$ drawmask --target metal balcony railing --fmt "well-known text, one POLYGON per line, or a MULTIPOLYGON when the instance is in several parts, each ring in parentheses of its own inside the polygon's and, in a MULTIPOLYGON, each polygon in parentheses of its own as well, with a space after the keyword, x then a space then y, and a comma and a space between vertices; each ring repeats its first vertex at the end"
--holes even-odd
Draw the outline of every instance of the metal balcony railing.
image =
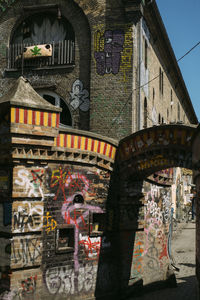
POLYGON ((65 66, 70 65, 74 65, 75 61, 75 45, 74 41, 70 40, 63 40, 65 41, 60 41, 56 43, 52 42, 48 44, 45 44, 40 42, 36 44, 25 43, 17 44, 11 44, 8 50, 8 62, 7 66, 8 70, 14 70, 24 68, 24 69, 29 68, 36 68, 34 69, 40 68, 65 66), (29 57, 25 57, 24 51, 31 46, 36 46, 38 45, 50 45, 51 49, 51 55, 49 56, 41 55, 36 53, 29 57), (23 52, 23 57, 22 55, 23 52))

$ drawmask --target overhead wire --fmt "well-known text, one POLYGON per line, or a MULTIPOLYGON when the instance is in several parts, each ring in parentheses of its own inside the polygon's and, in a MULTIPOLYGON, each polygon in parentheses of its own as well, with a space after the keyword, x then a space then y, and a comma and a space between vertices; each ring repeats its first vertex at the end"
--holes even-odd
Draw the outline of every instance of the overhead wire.
MULTIPOLYGON (((130 94, 123 106, 118 115, 111 124, 110 130, 107 132, 109 133, 113 126, 119 118, 124 109, 133 93, 133 92, 142 88, 148 84, 155 80, 162 75, 160 74, 156 76, 144 84, 140 86, 133 89, 130 94)), ((200 45, 200 41, 197 43, 191 48, 182 56, 178 59, 177 58, 177 62, 178 62, 188 55, 191 52, 199 45, 200 45)), ((163 70, 164 74, 165 73, 167 72, 163 70)), ((140 63, 141 65, 141 62, 140 63)))

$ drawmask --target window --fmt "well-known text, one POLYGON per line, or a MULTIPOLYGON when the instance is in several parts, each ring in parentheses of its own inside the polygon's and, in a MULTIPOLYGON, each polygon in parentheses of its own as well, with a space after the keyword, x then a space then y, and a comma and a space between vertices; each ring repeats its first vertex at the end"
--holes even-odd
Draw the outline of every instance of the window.
POLYGON ((72 120, 71 113, 65 100, 64 100, 57 94, 51 91, 45 90, 38 90, 37 92, 46 100, 53 105, 62 108, 62 112, 60 114, 60 126, 63 127, 72 127, 72 120))
POLYGON ((147 128, 147 100, 145 96, 144 103, 144 122, 143 127, 146 128, 147 128))
POLYGON ((145 40, 145 58, 144 56, 145 67, 147 70, 148 62, 148 45, 146 39, 145 40))
POLYGON ((95 236, 102 235, 104 230, 105 230, 106 218, 106 214, 104 213, 91 213, 90 218, 90 236, 95 236))
POLYGON ((55 13, 49 12, 42 12, 31 15, 22 22, 16 29, 11 39, 8 56, 8 68, 11 69, 22 68, 22 60, 24 68, 32 67, 36 68, 57 66, 60 65, 65 65, 74 64, 75 56, 75 52, 74 48, 75 42, 75 36, 72 25, 63 17, 59 19, 56 11, 55 13))
POLYGON ((180 104, 178 102, 177 107, 177 118, 179 122, 180 120, 180 104))
POLYGON ((56 233, 56 253, 62 253, 74 251, 74 227, 70 225, 64 225, 60 226, 57 226, 56 233))
POLYGON ((164 85, 164 75, 162 70, 161 69, 160 67, 159 70, 159 89, 161 94, 163 95, 164 85))

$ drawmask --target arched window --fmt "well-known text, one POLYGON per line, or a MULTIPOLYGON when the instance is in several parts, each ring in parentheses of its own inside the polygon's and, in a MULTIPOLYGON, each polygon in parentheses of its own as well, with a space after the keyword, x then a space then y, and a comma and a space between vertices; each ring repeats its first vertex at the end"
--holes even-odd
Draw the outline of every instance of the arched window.
POLYGON ((64 17, 58 16, 58 13, 42 12, 40 13, 36 13, 28 17, 16 28, 11 39, 8 58, 9 60, 8 65, 12 68, 21 67, 22 63, 22 56, 24 61, 23 67, 28 67, 32 66, 36 67, 60 65, 70 64, 74 64, 74 50, 75 34, 72 25, 64 17))
POLYGON ((147 100, 145 96, 144 103, 144 126, 142 127, 147 128, 147 100))
POLYGON ((11 43, 14 44, 22 42, 27 43, 38 44, 55 42, 56 43, 60 41, 69 40, 73 40, 74 42, 75 37, 73 29, 70 23, 63 17, 59 20, 57 14, 51 13, 43 12, 41 13, 37 13, 32 15, 27 18, 18 26, 13 35, 11 43))
POLYGON ((62 108, 62 112, 60 114, 60 126, 63 127, 72 127, 72 120, 71 113, 65 100, 63 99, 57 94, 51 91, 45 90, 38 90, 37 92, 46 100, 53 105, 62 108))

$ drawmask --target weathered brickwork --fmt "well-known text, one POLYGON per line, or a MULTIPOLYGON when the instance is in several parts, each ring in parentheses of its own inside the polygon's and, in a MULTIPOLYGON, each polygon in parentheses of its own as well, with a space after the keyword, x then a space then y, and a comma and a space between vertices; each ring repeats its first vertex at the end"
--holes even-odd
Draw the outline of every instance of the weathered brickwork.
POLYGON ((186 91, 177 84, 176 80, 182 81, 174 66, 173 57, 162 55, 162 38, 155 42, 154 22, 139 1, 109 0, 15 0, 0 2, 0 95, 4 96, 0 100, 0 190, 1 194, 0 213, 1 249, 0 254, 1 287, 7 290, 10 297, 18 296, 27 299, 88 299, 99 296, 120 298, 131 285, 141 281, 145 284, 167 279, 170 254, 171 191, 160 178, 160 173, 150 179, 155 182, 159 178, 162 188, 144 181, 146 171, 156 171, 164 167, 192 165, 190 148, 193 128, 167 130, 161 129, 135 136, 135 140, 126 141, 118 153, 118 140, 138 130, 158 124, 182 121, 187 124, 198 122, 186 91), (155 150, 170 147, 172 141, 182 147, 181 152, 169 159, 165 159, 165 153, 145 154, 155 141, 155 150), (39 23, 48 27, 49 39, 44 42, 50 45, 51 57, 42 57, 39 46, 44 44, 40 35, 39 23), (24 43, 31 33, 34 41, 33 56, 28 61, 18 48, 29 47, 24 43), (23 41, 20 47, 11 45, 23 41), (40 41, 36 47, 35 35, 40 41), (138 171, 138 177, 133 174, 132 170, 138 171), (173 67, 169 73, 168 68, 172 63, 173 67), (34 90, 43 96, 46 100, 42 99, 34 90), (22 73, 26 79, 19 78, 22 73), (35 21, 35 14, 40 22, 35 21), (144 172, 143 179, 139 172, 144 172), (64 117, 59 107, 63 109, 64 117), (188 156, 183 155, 188 150, 188 156), (152 81, 157 75, 161 76, 152 81))

